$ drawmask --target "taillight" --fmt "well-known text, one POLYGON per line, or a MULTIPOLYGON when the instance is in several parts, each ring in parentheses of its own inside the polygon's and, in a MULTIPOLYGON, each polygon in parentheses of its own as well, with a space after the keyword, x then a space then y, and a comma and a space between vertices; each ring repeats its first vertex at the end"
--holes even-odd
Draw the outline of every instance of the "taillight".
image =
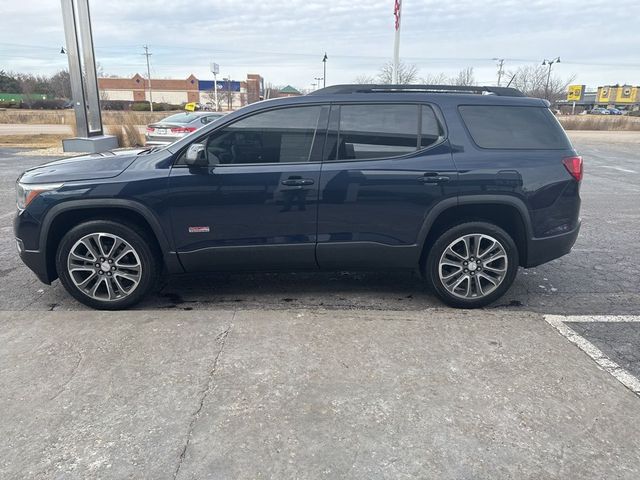
POLYGON ((563 164, 569 173, 579 182, 583 179, 583 160, 581 156, 573 156, 571 157, 567 157, 562 160, 563 164))
POLYGON ((152 127, 147 127, 146 129, 147 133, 152 133, 154 132, 154 128, 152 127))
POLYGON ((174 133, 190 133, 196 130, 196 128, 194 127, 174 127, 176 128, 171 128, 171 132, 174 133))

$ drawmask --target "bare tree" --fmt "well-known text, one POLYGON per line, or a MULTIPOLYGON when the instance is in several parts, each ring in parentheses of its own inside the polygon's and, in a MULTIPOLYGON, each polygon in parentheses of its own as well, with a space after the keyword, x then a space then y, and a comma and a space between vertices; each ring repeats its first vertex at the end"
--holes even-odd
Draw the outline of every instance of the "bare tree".
POLYGON ((438 73, 431 73, 424 77, 420 78, 420 82, 427 85, 441 85, 449 83, 449 77, 442 72, 438 73))
POLYGON ((376 80, 374 76, 364 74, 356 77, 353 82, 356 84, 375 84, 376 80))
POLYGON ((456 77, 451 77, 451 83, 458 86, 472 86, 476 85, 476 81, 474 75, 473 67, 468 67, 461 70, 456 77))
MULTIPOLYGON (((398 83, 402 85, 415 83, 418 79, 418 70, 415 64, 406 64, 401 62, 398 66, 398 83)), ((393 84, 393 62, 389 62, 382 66, 377 77, 378 82, 382 84, 393 84)))
POLYGON ((545 98, 553 103, 565 97, 568 85, 574 82, 576 76, 574 75, 564 79, 558 76, 552 75, 548 78, 549 71, 547 66, 539 65, 529 65, 521 67, 514 71, 509 72, 509 76, 513 78, 510 86, 518 89, 528 96, 541 98, 545 98), (548 91, 547 90, 547 79, 549 80, 548 91))
POLYGON ((60 98, 71 99, 71 91, 70 76, 68 70, 60 70, 50 78, 49 82, 51 87, 52 92, 56 98, 60 98))

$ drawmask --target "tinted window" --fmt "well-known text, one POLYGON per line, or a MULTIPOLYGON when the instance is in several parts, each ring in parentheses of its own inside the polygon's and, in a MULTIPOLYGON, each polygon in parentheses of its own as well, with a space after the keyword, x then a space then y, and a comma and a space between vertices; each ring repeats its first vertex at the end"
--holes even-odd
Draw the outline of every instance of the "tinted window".
POLYGON ((539 107, 495 106, 460 106, 459 111, 473 139, 478 146, 485 148, 508 149, 561 149, 568 148, 569 144, 564 132, 548 109, 539 107))
POLYGON ((417 151, 418 118, 419 106, 415 105, 342 105, 340 109, 340 118, 337 157, 333 157, 341 160, 348 159, 362 159, 392 157, 417 151))
POLYGON ((421 138, 420 142, 421 148, 424 148, 434 144, 440 139, 443 134, 442 129, 433 111, 429 106, 424 105, 422 106, 421 125, 421 138))
POLYGON ((311 148, 314 140, 321 107, 317 106, 308 106, 275 110, 256 114, 227 126, 214 132, 203 141, 209 165, 222 164, 238 164, 292 162, 309 162, 311 148))

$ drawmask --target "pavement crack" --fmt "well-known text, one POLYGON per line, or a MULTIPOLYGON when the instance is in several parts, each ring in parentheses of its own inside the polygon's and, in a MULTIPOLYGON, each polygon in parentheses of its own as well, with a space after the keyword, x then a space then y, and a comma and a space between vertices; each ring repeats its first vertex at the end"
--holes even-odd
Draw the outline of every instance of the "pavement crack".
POLYGON ((82 353, 80 351, 76 351, 77 359, 76 363, 73 367, 69 376, 66 381, 62 384, 58 390, 53 396, 49 398, 49 401, 56 399, 66 388, 68 384, 72 381, 76 374, 83 359, 82 353))
POLYGON ((232 319, 227 329, 218 335, 215 339, 220 341, 220 347, 214 359, 213 364, 208 374, 206 383, 204 387, 199 393, 200 397, 197 408, 191 416, 186 435, 186 440, 178 460, 178 463, 174 472, 173 479, 176 480, 185 459, 192 435, 195 424, 203 409, 207 397, 213 388, 213 379, 217 371, 220 357, 225 347, 227 338, 234 325, 233 322, 236 314, 235 310, 232 319))

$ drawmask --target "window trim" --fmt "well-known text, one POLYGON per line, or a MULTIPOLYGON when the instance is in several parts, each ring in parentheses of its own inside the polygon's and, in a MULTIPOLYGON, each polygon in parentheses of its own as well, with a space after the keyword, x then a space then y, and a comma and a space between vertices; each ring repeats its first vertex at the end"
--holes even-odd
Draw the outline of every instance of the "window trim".
POLYGON ((481 150, 506 152, 531 151, 563 151, 572 149, 571 143, 562 126, 554 116, 555 120, 564 133, 567 141, 567 146, 560 148, 544 148, 522 147, 483 147, 478 144, 469 129, 460 109, 462 107, 504 107, 533 108, 546 109, 553 115, 548 108, 536 105, 512 105, 490 104, 458 104, 456 108, 460 122, 472 143, 477 148, 481 150))
POLYGON ((179 160, 189 147, 195 143, 202 143, 202 140, 214 133, 238 122, 253 116, 278 110, 308 107, 320 107, 320 111, 316 128, 314 132, 314 137, 309 154, 310 161, 302 162, 265 162, 234 164, 218 164, 207 169, 231 167, 235 168, 247 166, 248 167, 276 165, 310 165, 322 163, 322 149, 316 146, 316 140, 324 147, 322 135, 326 134, 329 117, 330 105, 328 102, 314 102, 314 103, 277 106, 250 112, 201 134, 191 142, 185 145, 174 154, 172 162, 171 168, 192 168, 188 165, 178 163, 179 160), (312 154, 317 153, 316 149, 320 149, 320 157, 316 160, 311 160, 312 154))
POLYGON ((420 101, 404 101, 400 102, 378 101, 335 101, 330 103, 331 108, 326 128, 326 132, 324 145, 322 153, 322 163, 350 162, 348 163, 388 160, 397 160, 411 158, 415 156, 437 147, 446 141, 448 137, 448 130, 441 111, 435 103, 420 101), (339 138, 340 130, 340 110, 342 106, 369 106, 371 105, 414 105, 418 107, 418 127, 416 149, 415 151, 400 155, 360 159, 328 159, 325 152, 330 135, 336 134, 336 142, 339 138), (437 141, 430 145, 423 148, 419 148, 422 136, 422 108, 426 107, 431 109, 437 122, 440 127, 442 132, 437 141), (331 119, 337 107, 338 126, 334 133, 331 130, 331 119))

